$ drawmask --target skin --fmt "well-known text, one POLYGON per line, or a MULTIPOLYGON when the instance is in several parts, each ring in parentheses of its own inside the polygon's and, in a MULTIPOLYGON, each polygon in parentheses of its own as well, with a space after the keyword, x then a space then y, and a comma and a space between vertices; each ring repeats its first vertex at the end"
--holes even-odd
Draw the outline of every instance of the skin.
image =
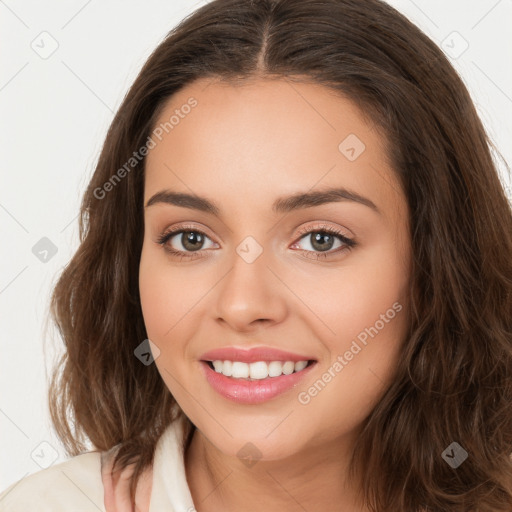
MULTIPOLYGON (((169 100, 155 125, 165 121, 193 95, 199 104, 148 153, 143 204, 163 188, 207 197, 220 207, 220 216, 160 202, 145 208, 145 229, 139 279, 142 307, 148 336, 161 352, 154 362, 167 386, 197 429, 185 459, 187 478, 197 511, 286 511, 366 510, 357 499, 355 485, 347 479, 347 464, 357 431, 392 381, 405 332, 410 256, 407 202, 388 160, 382 135, 350 100, 320 85, 260 78, 240 84, 201 79, 187 86, 169 100), (295 388, 259 405, 242 405, 226 399, 209 386, 199 365, 203 352, 226 346, 252 347, 266 345, 316 358, 316 367, 295 388), (272 213, 271 204, 278 197, 336 186, 347 188, 373 201, 381 213, 355 201, 339 201, 281 214, 272 213), (403 307, 305 406, 297 397, 313 385, 350 347, 357 335, 371 326, 397 302, 403 307), (170 256, 156 240, 165 230, 184 223, 205 233, 202 254, 185 260, 170 256), (335 228, 358 243, 353 249, 335 252, 345 244, 337 238, 329 247, 330 258, 314 259, 321 252, 311 234, 300 234, 299 230, 320 231, 319 225, 335 228), (252 236, 264 252, 250 265, 235 250, 247 236, 252 236), (365 143, 365 150, 352 162, 337 148, 350 133, 365 143), (258 448, 261 457, 250 467, 236 453, 249 442, 258 448)), ((166 243, 176 250, 186 250, 180 233, 166 243)))

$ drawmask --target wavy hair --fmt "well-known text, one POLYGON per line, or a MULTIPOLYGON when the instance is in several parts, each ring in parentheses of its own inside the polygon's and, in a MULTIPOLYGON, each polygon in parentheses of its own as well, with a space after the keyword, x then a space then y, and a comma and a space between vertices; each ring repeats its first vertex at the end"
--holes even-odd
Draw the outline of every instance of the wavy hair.
MULTIPOLYGON (((318 83, 349 97, 380 129, 393 168, 405 192, 410 210, 410 234, 413 254, 410 294, 409 326, 395 379, 367 418, 356 442, 350 468, 367 505, 374 511, 508 511, 512 510, 512 213, 492 152, 499 154, 483 126, 464 83, 437 45, 404 16, 382 0, 213 0, 181 21, 163 40, 146 61, 114 117, 80 207, 79 248, 60 275, 51 298, 51 315, 64 342, 64 353, 52 372, 49 396, 50 417, 69 456, 84 452, 86 438, 100 451, 119 447, 114 463, 121 468, 135 464, 130 489, 133 501, 139 476, 153 463, 156 443, 165 429, 183 413, 153 364, 145 367, 134 355, 134 349, 147 338, 138 291, 138 275, 144 228, 143 220, 144 158, 106 194, 97 193, 146 141, 165 102, 185 85, 204 77, 233 81, 269 77, 318 83), (443 460, 442 453, 455 441, 468 452, 468 459, 455 469, 443 460)), ((187 444, 195 428, 188 419, 187 444)))

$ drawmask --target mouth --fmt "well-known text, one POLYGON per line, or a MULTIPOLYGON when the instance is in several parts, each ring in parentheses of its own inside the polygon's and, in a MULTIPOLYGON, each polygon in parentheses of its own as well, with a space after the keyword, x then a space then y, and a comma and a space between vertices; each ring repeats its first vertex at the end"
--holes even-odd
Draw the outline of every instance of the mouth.
POLYGON ((207 364, 210 369, 225 376, 234 380, 254 381, 279 378, 283 375, 289 375, 298 373, 303 371, 316 363, 316 360, 310 359, 311 360, 289 361, 258 361, 251 363, 246 363, 241 361, 221 360, 204 360, 200 362, 207 364))
POLYGON ((205 377, 211 388, 224 398, 239 404, 255 405, 271 400, 292 390, 315 368, 317 361, 310 359, 295 361, 256 361, 252 363, 226 360, 201 360, 200 365, 205 377))

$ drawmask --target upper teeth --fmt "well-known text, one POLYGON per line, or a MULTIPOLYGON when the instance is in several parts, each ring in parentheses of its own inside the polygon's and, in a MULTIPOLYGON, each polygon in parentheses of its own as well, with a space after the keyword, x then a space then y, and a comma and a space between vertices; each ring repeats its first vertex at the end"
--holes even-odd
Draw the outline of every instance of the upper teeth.
POLYGON ((283 374, 287 375, 303 370, 307 365, 309 361, 300 361, 296 362, 290 361, 283 362, 279 361, 273 361, 269 362, 261 361, 250 363, 251 364, 237 361, 221 360, 212 361, 215 371, 229 377, 237 378, 264 379, 268 377, 276 377, 283 374))

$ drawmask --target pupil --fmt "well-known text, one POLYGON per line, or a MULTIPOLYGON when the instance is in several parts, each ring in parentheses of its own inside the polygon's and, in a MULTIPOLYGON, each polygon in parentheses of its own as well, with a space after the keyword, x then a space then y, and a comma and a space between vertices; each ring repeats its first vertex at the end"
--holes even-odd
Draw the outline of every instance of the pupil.
POLYGON ((182 243, 184 247, 188 250, 194 251, 199 249, 202 244, 202 235, 196 232, 186 232, 188 233, 183 233, 182 238, 182 243))
POLYGON ((317 233, 313 235, 313 241, 312 246, 319 250, 328 250, 332 247, 334 238, 329 234, 317 233), (322 240, 327 238, 328 240, 326 244, 325 241, 322 244, 322 240), (317 247, 314 245, 318 244, 318 246, 317 247))

